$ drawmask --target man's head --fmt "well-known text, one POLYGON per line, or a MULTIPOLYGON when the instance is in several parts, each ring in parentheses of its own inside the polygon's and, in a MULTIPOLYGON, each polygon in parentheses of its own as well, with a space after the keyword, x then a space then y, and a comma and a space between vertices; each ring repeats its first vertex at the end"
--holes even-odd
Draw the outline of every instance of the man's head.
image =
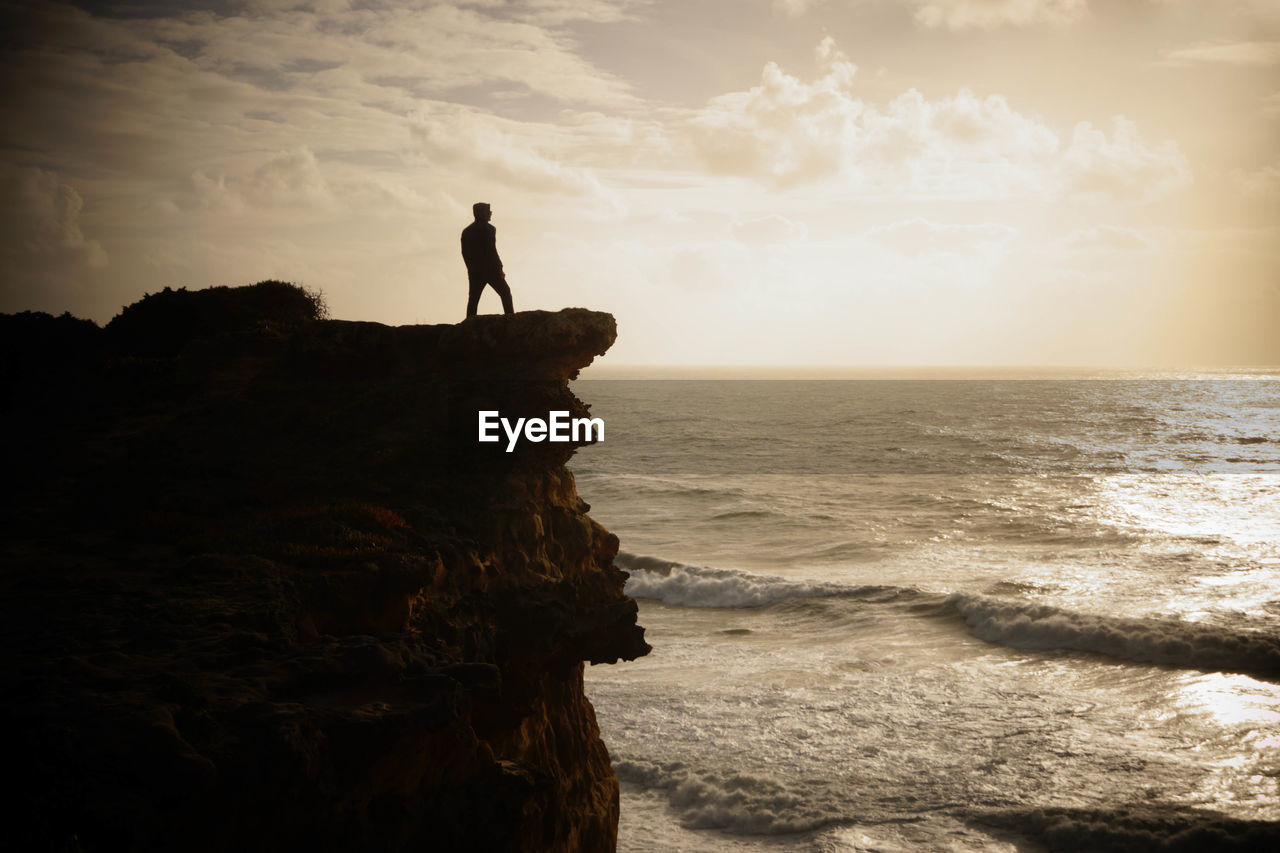
POLYGON ((478 221, 488 222, 491 217, 491 209, 489 203, 478 202, 473 205, 473 212, 474 218, 478 221))

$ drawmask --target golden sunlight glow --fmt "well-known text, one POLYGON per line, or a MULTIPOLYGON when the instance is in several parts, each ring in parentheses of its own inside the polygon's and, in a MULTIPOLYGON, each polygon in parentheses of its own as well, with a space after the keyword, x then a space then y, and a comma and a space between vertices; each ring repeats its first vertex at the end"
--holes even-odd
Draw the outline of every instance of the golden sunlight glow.
POLYGON ((611 365, 1175 365, 1280 363, 1280 88, 1280 12, 1270 3, 918 0, 706 2, 611 0, 505 4, 406 1, 373 11, 343 2, 210 4, 219 14, 161 10, 121 18, 55 2, 25 10, 6 57, 14 94, 1 132, 5 278, 0 310, 67 310, 102 321, 147 291, 286 278, 323 290, 335 316, 395 323, 456 322, 467 297, 457 238, 475 200, 489 200, 518 310, 582 305, 615 313, 622 325, 611 365))

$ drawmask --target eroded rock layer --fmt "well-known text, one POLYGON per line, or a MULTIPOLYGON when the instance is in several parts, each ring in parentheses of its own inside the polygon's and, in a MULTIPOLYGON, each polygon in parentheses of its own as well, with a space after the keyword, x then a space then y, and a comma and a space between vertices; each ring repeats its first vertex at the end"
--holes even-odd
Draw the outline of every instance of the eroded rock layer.
POLYGON ((521 442, 513 452, 476 442, 476 411, 491 408, 511 418, 588 412, 566 381, 613 343, 616 328, 610 315, 570 309, 473 318, 455 326, 392 327, 352 322, 249 323, 141 346, 147 320, 99 330, 68 318, 9 318, 5 373, 5 450, 12 483, 3 519, 6 765, 22 783, 4 824, 15 849, 92 850, 610 850, 617 830, 618 786, 582 686, 583 664, 632 659, 649 651, 614 560, 618 540, 589 517, 566 465, 574 444, 521 442))

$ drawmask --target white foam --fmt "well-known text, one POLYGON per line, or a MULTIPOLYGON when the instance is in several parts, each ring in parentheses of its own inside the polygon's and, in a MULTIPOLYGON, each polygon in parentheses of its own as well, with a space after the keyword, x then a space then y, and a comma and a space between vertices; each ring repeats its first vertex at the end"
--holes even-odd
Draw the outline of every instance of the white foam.
POLYGON ((694 829, 716 829, 732 833, 770 835, 804 832, 819 828, 840 819, 837 814, 824 811, 808 794, 780 781, 742 772, 695 771, 678 763, 666 764, 614 758, 613 765, 620 780, 648 788, 665 790, 670 807, 675 811, 684 826, 694 829))
POLYGON ((698 608, 738 608, 759 607, 791 599, 808 599, 858 594, 859 589, 833 583, 797 581, 734 570, 697 567, 646 557, 618 554, 617 564, 632 574, 626 584, 626 594, 634 598, 655 599, 670 605, 698 608))

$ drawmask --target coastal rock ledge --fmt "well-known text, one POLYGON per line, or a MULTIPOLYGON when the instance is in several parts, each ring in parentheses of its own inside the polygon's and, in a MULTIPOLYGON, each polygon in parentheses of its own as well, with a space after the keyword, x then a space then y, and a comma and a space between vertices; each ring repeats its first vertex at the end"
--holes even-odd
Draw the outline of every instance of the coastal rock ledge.
POLYGON ((476 442, 476 411, 494 408, 509 418, 588 412, 567 382, 615 341, 614 317, 581 309, 482 316, 454 325, 398 327, 225 310, 258 286, 223 293, 166 291, 129 307, 106 328, 73 318, 31 314, 2 316, 6 490, 3 539, 4 763, 14 783, 0 832, 7 849, 74 851, 370 850, 613 850, 618 820, 618 785, 583 686, 584 664, 634 659, 650 651, 614 560, 618 539, 590 518, 565 465, 576 446, 522 441, 514 450, 476 442))

